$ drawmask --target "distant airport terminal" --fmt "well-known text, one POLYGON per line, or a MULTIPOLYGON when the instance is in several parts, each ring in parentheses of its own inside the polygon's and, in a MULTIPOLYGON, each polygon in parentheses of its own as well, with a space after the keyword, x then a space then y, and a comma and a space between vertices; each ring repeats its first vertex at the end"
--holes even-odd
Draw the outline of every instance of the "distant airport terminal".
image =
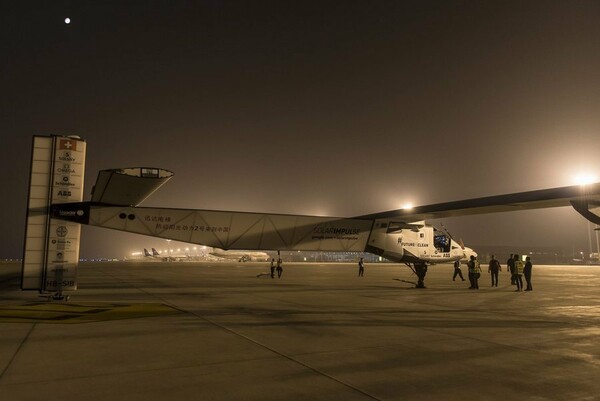
MULTIPOLYGON (((600 263, 598 253, 571 247, 501 246, 476 245, 472 247, 478 252, 478 258, 481 263, 487 263, 493 254, 503 264, 510 254, 517 253, 523 257, 530 256, 536 264, 553 265, 567 265, 596 264, 600 263)), ((195 262, 208 261, 221 262, 235 260, 242 262, 265 262, 273 258, 277 258, 277 251, 267 251, 259 258, 246 257, 244 252, 232 252, 226 258, 191 247, 188 251, 174 250, 170 254, 168 249, 157 251, 153 255, 148 251, 146 256, 144 250, 133 251, 126 255, 116 258, 112 256, 80 257, 80 262, 116 262, 120 261, 135 262, 146 262, 153 258, 162 261, 182 261, 195 262)), ((374 254, 359 252, 318 252, 296 251, 284 251, 280 253, 285 262, 330 263, 349 263, 356 262, 362 257, 366 263, 395 263, 385 258, 374 254)), ((21 258, 1 258, 0 262, 21 262, 21 258)))
MULTIPOLYGON (((483 263, 488 262, 492 254, 503 263, 511 254, 517 253, 523 257, 529 256, 538 264, 570 265, 575 264, 598 264, 598 252, 589 252, 571 247, 565 247, 495 246, 476 245, 472 247, 478 252, 478 259, 483 263)), ((349 263, 356 262, 362 257, 368 263, 395 263, 385 258, 374 254, 359 252, 319 252, 297 251, 284 251, 280 253, 283 260, 289 262, 328 263, 349 263)), ((244 258, 244 251, 231 253, 232 257, 217 257, 213 252, 204 252, 200 249, 195 250, 191 246, 188 251, 175 250, 173 254, 181 256, 178 261, 225 261, 235 259, 242 262, 250 261, 259 262, 278 257, 276 251, 265 251, 261 258, 257 259, 244 258)), ((104 258, 104 260, 114 260, 147 261, 149 257, 143 258, 144 252, 137 251, 118 259, 112 259, 104 258)), ((161 254, 169 255, 168 250, 163 250, 161 254)))

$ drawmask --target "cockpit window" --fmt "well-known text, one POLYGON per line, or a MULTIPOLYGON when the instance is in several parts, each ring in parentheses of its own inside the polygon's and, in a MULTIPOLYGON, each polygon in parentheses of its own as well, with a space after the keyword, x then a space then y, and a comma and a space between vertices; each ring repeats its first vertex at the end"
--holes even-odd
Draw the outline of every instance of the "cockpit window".
POLYGON ((434 234, 434 246, 438 251, 443 252, 450 252, 450 243, 451 243, 450 239, 446 234, 436 230, 434 234))
POLYGON ((159 171, 158 169, 142 168, 141 171, 141 177, 145 177, 156 178, 159 176, 159 171))

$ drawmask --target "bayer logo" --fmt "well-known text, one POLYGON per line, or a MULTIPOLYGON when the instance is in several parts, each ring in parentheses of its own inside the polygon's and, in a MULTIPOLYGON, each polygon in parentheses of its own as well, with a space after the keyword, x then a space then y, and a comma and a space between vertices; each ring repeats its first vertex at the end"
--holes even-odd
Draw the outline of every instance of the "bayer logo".
POLYGON ((56 232, 57 236, 61 237, 65 237, 67 235, 68 231, 66 226, 59 226, 58 228, 57 226, 56 232))

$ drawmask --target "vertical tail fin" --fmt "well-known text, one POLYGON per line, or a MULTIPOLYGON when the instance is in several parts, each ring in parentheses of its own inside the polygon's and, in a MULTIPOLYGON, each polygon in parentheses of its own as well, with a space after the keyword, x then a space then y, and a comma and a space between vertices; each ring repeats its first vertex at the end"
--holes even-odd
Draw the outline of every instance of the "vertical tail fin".
POLYGON ((73 290, 77 289, 77 269, 79 258, 80 236, 80 224, 56 219, 50 216, 50 206, 54 204, 83 201, 83 183, 85 164, 86 142, 76 137, 54 136, 33 136, 29 189, 21 286, 22 290, 54 291, 73 290))
POLYGON ((160 256, 159 252, 154 248, 152 248, 152 252, 153 256, 160 256))
POLYGON ((150 257, 152 256, 145 247, 144 250, 144 256, 146 257, 150 257))

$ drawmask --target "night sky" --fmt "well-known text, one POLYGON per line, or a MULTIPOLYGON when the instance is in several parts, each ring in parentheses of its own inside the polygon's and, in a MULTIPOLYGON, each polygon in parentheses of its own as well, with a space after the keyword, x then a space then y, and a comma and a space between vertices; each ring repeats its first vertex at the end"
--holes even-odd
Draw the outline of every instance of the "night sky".
MULTIPOLYGON (((53 134, 78 135, 87 141, 86 201, 100 169, 151 165, 175 171, 175 177, 142 205, 172 207, 341 216, 346 217, 399 208, 408 202, 418 205, 568 185, 580 171, 600 175, 600 1, 293 1, 52 1, 4 1, 0 3, 0 119, 2 180, 0 258, 22 256, 31 136, 53 134)), ((573 246, 588 251, 587 222, 572 209, 560 209, 446 219, 442 223, 469 245, 573 246)), ((164 244, 162 240, 84 226, 81 257, 121 257, 134 250, 164 244)))

